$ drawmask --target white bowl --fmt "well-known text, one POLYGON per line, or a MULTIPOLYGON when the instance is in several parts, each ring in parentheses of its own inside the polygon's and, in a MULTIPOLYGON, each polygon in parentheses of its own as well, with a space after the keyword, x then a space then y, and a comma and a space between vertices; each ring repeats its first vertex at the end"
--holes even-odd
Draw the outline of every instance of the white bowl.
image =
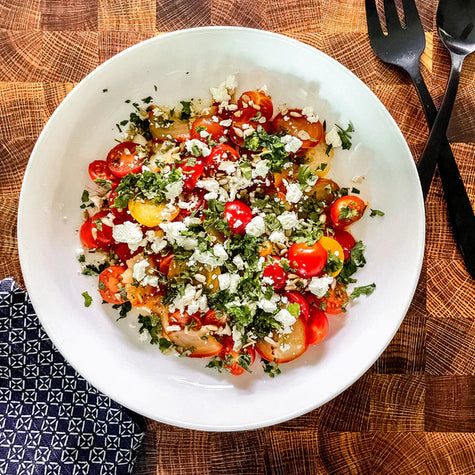
POLYGON ((215 431, 252 429, 278 423, 303 414, 329 401, 358 379, 376 360, 394 336, 411 302, 421 269, 424 245, 424 206, 415 166, 408 147, 389 113, 367 87, 339 63, 313 48, 283 36, 263 31, 230 27, 214 27, 179 31, 150 39, 119 54, 88 75, 64 100, 45 127, 34 149, 25 175, 20 202, 18 227, 20 258, 25 281, 34 306, 46 331, 58 349, 77 371, 102 392, 127 407, 152 419, 187 428, 215 431), (385 217, 365 218, 353 227, 354 234, 366 244, 367 266, 358 273, 358 284, 377 283, 376 291, 369 297, 362 297, 349 306, 347 314, 331 317, 329 335, 324 342, 311 348, 298 360, 281 366, 282 374, 272 379, 263 374, 259 364, 252 374, 239 377, 220 374, 204 367, 204 361, 162 355, 156 346, 138 340, 137 331, 128 320, 116 321, 116 313, 100 303, 96 279, 81 275, 76 251, 80 247, 77 230, 81 222, 80 199, 83 189, 90 183, 86 167, 93 159, 104 158, 118 136, 115 124, 128 117, 133 107, 124 100, 137 100, 152 95, 156 103, 172 105, 190 97, 209 99, 209 87, 218 85, 229 73, 236 73, 241 91, 266 84, 275 104, 287 103, 296 107, 311 105, 330 125, 337 121, 345 126, 351 120, 355 127, 352 150, 336 152, 331 172, 340 183, 358 187, 371 206, 385 212, 385 217), (85 309, 81 293, 87 290, 94 299, 92 306, 85 309), (356 175, 366 176, 362 184, 355 185, 350 179, 356 175))

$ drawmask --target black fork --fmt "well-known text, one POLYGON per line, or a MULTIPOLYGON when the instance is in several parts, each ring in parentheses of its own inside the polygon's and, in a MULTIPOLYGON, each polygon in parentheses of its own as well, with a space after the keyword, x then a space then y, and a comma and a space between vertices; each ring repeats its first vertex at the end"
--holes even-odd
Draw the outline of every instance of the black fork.
MULTIPOLYGON (((415 87, 424 110, 429 129, 431 128, 437 114, 436 108, 420 72, 420 58, 425 48, 425 35, 414 0, 401 0, 404 12, 404 26, 402 26, 393 0, 384 0, 384 9, 387 34, 384 34, 377 11, 375 0, 365 0, 368 31, 371 45, 374 52, 382 61, 400 67, 408 73, 415 87)), ((444 139, 440 149, 437 162, 447 205, 455 236, 469 273, 475 279, 475 255, 473 251, 475 240, 475 217, 455 160, 447 139, 444 139)))

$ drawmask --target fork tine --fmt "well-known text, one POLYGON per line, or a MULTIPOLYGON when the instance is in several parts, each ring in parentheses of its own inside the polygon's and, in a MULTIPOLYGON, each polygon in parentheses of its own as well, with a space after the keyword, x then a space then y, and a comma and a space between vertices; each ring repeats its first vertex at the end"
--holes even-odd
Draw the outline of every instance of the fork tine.
POLYGON ((421 20, 414 0, 402 0, 405 22, 407 27, 413 26, 422 28, 421 20))
POLYGON ((389 33, 392 29, 401 28, 401 26, 399 18, 394 0, 384 0, 384 6, 386 22, 386 26, 389 33))
POLYGON ((376 6, 375 0, 365 0, 366 15, 367 19, 368 32, 371 42, 373 38, 383 37, 383 33, 376 6))

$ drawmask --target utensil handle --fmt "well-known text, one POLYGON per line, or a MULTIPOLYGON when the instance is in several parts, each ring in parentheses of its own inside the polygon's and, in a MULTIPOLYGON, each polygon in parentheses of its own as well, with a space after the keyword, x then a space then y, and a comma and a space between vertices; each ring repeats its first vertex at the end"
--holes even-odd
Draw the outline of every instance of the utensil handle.
POLYGON ((446 140, 446 133, 453 107, 458 87, 461 67, 464 59, 458 55, 452 55, 452 65, 443 101, 432 127, 429 138, 424 149, 417 166, 422 188, 424 200, 426 199, 438 159, 440 146, 445 137, 446 140))
MULTIPOLYGON (((438 166, 445 198, 456 241, 462 254, 467 269, 471 276, 475 279, 475 218, 470 201, 467 194, 449 143, 445 135, 442 137, 437 159, 438 166)), ((437 115, 437 110, 418 68, 411 76, 411 78, 418 94, 426 117, 427 122, 430 129, 437 115)), ((421 158, 418 163, 421 164, 421 158)))

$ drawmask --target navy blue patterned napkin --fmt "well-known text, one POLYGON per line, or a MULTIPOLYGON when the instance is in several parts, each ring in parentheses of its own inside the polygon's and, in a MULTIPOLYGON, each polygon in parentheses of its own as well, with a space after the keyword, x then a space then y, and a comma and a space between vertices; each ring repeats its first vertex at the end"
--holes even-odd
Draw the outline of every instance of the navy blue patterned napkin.
POLYGON ((131 474, 143 436, 143 422, 141 418, 122 407, 95 389, 69 366, 55 348, 42 328, 26 293, 17 287, 13 279, 6 279, 0 282, 0 474, 24 475, 29 474, 131 474))

